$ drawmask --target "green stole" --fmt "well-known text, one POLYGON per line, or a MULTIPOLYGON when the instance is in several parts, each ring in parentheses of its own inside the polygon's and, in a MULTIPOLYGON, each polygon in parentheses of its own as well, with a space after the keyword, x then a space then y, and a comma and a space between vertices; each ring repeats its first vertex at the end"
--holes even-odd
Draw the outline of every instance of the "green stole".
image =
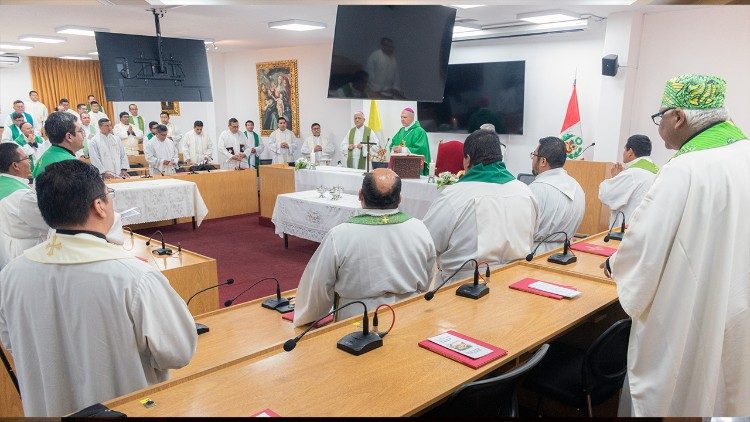
POLYGON ((414 121, 413 125, 408 130, 402 127, 392 139, 391 145, 389 147, 391 150, 395 146, 403 145, 409 148, 410 152, 414 154, 424 155, 424 165, 421 174, 424 175, 428 175, 429 164, 431 161, 429 147, 429 142, 426 133, 418 121, 414 121))
POLYGON ((459 182, 478 182, 502 184, 515 180, 515 178, 506 168, 505 164, 501 161, 496 161, 496 162, 489 164, 480 163, 473 166, 459 179, 459 182))
POLYGON ((22 132, 21 132, 19 127, 14 124, 13 123, 10 127, 11 133, 11 138, 15 140, 18 136, 22 136, 22 132))
POLYGON ((147 140, 151 140, 155 135, 153 133, 149 132, 146 136, 147 140))
MULTIPOLYGON (((22 134, 14 138, 14 140, 18 145, 22 147, 26 145, 28 145, 28 143, 25 136, 22 134)), ((44 142, 43 138, 39 137, 40 136, 35 136, 35 143, 37 144, 37 148, 41 147, 42 143, 44 142)), ((34 167, 34 163, 33 156, 29 156, 29 157, 30 162, 32 170, 34 167)))
MULTIPOLYGON (((253 131, 252 133, 254 138, 254 146, 256 149, 259 145, 259 141, 260 142, 258 134, 253 131)), ((253 154, 255 159, 255 163, 254 168, 258 169, 260 162, 259 156, 257 154, 253 154)), ((249 139, 249 135, 247 130, 245 130, 244 133, 246 137, 246 139, 249 139)), ((250 162, 250 156, 248 153, 247 157, 248 161, 248 165, 252 165, 250 162)))
POLYGON ((396 214, 376 215, 378 216, 364 214, 351 217, 346 223, 365 225, 382 225, 399 224, 408 220, 412 217, 405 213, 401 212, 394 213, 396 214))
MULTIPOLYGON (((142 133, 144 133, 145 132, 144 127, 144 122, 142 116, 138 115, 137 118, 138 122, 138 126, 142 133)), ((129 122, 130 124, 134 124, 135 122, 133 117, 132 114, 129 118, 129 122)))
POLYGON ((709 149, 726 146, 738 141, 747 139, 743 132, 735 125, 727 121, 724 121, 708 127, 692 136, 677 152, 672 158, 676 157, 685 153, 709 149))
POLYGON ((639 157, 636 161, 631 164, 628 168, 639 168, 650 172, 654 174, 658 174, 659 168, 657 165, 650 161, 639 157))
POLYGON ((12 193, 18 190, 23 189, 31 189, 28 185, 14 178, 5 176, 0 176, 0 201, 12 193))
MULTIPOLYGON (((359 142, 369 142, 371 134, 371 129, 365 125, 362 140, 359 142)), ((366 158, 362 152, 360 155, 356 169, 365 169, 366 158)), ((354 145, 354 136, 356 131, 356 127, 350 129, 348 136, 348 145, 354 145)), ((347 150, 347 168, 353 168, 353 160, 352 156, 353 150, 347 150)))
POLYGON ((41 173, 43 173, 47 165, 57 162, 67 160, 72 160, 76 159, 75 154, 69 150, 56 144, 54 144, 44 152, 34 167, 32 175, 35 180, 41 173))

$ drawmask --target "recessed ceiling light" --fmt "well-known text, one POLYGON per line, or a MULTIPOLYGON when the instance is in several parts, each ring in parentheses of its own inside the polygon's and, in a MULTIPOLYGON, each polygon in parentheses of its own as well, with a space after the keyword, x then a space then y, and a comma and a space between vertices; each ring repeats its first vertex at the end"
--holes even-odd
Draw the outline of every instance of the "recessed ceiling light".
POLYGON ((1 51, 0 50, 0 55, 2 55, 7 54, 5 52, 1 51))
POLYGON ((18 37, 19 41, 35 43, 43 43, 54 44, 66 42, 66 38, 62 37, 49 36, 35 35, 23 35, 18 37))
POLYGON ((212 39, 204 39, 204 43, 205 45, 214 44, 214 40, 212 39))
POLYGON ((92 51, 94 52, 89 52, 88 55, 97 56, 98 56, 98 51, 92 51))
POLYGON ((482 7, 485 5, 452 5, 453 7, 463 9, 468 9, 480 7, 482 7))
POLYGON ((65 34, 85 36, 95 36, 95 32, 109 32, 109 29, 103 28, 93 28, 89 27, 66 25, 68 26, 64 26, 56 28, 56 32, 61 34, 65 34))
POLYGON ((578 14, 562 10, 549 10, 551 11, 546 11, 517 14, 517 19, 536 24, 541 24, 574 20, 580 19, 580 14, 578 14))
POLYGON ((467 22, 455 22, 453 29, 454 34, 467 32, 478 31, 482 30, 481 25, 467 22))
POLYGON ((1 48, 5 50, 27 50, 33 48, 33 45, 28 44, 12 43, 0 43, 0 48, 1 48))
POLYGON ((62 56, 59 56, 60 59, 79 60, 93 60, 93 57, 88 56, 76 55, 66 55, 62 56))
POLYGON ((313 30, 324 29, 328 26, 324 23, 294 19, 289 20, 272 22, 268 23, 268 27, 272 29, 278 29, 294 31, 308 31, 313 30))

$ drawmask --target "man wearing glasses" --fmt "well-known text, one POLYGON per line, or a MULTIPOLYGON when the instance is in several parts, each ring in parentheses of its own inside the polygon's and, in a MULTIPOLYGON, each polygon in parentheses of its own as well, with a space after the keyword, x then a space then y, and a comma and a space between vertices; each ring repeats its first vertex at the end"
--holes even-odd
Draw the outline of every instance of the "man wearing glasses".
POLYGON ((628 231, 618 250, 603 266, 616 282, 621 306, 633 320, 628 351, 628 380, 634 416, 737 416, 750 414, 750 366, 747 361, 750 354, 750 229, 746 214, 750 207, 750 143, 740 128, 732 123, 725 107, 726 81, 716 76, 687 74, 667 81, 659 112, 652 116, 667 149, 676 150, 675 155, 660 170, 653 185, 635 211, 628 231))
POLYGON ((65 160, 52 164, 35 180, 40 210, 45 222, 56 231, 47 241, 29 249, 8 264, 0 273, 0 336, 4 347, 13 354, 20 384, 25 416, 61 416, 168 379, 168 369, 185 366, 193 356, 196 346, 196 333, 193 319, 185 304, 158 269, 141 261, 121 248, 107 243, 105 234, 116 224, 113 199, 95 167, 77 160, 65 160))
POLYGON ((43 153, 34 167, 32 174, 35 179, 44 171, 47 165, 64 160, 76 160, 75 152, 83 148, 84 136, 84 132, 81 124, 78 118, 74 114, 63 112, 54 112, 46 119, 44 128, 49 140, 52 145, 43 153))

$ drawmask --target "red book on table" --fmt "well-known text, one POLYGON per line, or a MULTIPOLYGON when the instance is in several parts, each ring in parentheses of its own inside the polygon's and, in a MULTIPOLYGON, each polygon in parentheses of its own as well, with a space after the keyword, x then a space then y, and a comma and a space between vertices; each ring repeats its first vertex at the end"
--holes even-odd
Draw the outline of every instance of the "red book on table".
POLYGON ((263 410, 250 416, 251 417, 281 417, 277 413, 270 409, 265 409, 263 410))
POLYGON ((615 248, 605 246, 592 244, 587 242, 579 242, 571 244, 570 249, 587 253, 608 257, 614 254, 618 250, 615 248))
POLYGON ((458 352, 449 349, 441 345, 434 343, 428 339, 422 341, 418 343, 419 346, 475 369, 506 355, 507 351, 503 349, 475 339, 452 330, 448 330, 447 333, 489 349, 493 351, 487 355, 476 359, 464 355, 458 352))
MULTIPOLYGON (((333 322, 333 315, 330 315, 325 318, 315 325, 315 329, 326 325, 332 322, 333 322)), ((282 319, 289 321, 293 321, 294 316, 295 312, 293 311, 282 314, 282 319)))
POLYGON ((525 278, 508 286, 511 287, 509 288, 535 294, 546 297, 553 298, 559 300, 563 299, 563 296, 548 292, 532 288, 529 285, 539 281, 542 281, 546 283, 551 284, 570 289, 577 290, 572 286, 564 285, 536 279, 530 278, 525 278))

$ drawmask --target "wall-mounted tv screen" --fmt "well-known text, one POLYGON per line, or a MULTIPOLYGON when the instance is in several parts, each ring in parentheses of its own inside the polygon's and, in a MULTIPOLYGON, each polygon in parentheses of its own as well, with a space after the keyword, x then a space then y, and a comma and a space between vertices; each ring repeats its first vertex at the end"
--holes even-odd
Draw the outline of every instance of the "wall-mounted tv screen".
POLYGON ((96 32, 95 37, 105 93, 108 101, 183 101, 206 102, 213 101, 204 41, 200 40, 171 38, 162 37, 162 66, 160 69, 157 42, 157 37, 110 33, 96 32))
POLYGON ((456 12, 454 8, 442 6, 369 6, 338 6, 336 20, 328 93, 328 98, 367 98, 391 100, 442 101, 456 12))
POLYGON ((454 133, 471 133, 485 123, 493 123, 498 133, 505 134, 523 134, 525 67, 525 61, 513 61, 509 62, 454 64, 448 66, 444 100, 440 103, 418 102, 418 118, 423 128, 429 132, 454 133))

